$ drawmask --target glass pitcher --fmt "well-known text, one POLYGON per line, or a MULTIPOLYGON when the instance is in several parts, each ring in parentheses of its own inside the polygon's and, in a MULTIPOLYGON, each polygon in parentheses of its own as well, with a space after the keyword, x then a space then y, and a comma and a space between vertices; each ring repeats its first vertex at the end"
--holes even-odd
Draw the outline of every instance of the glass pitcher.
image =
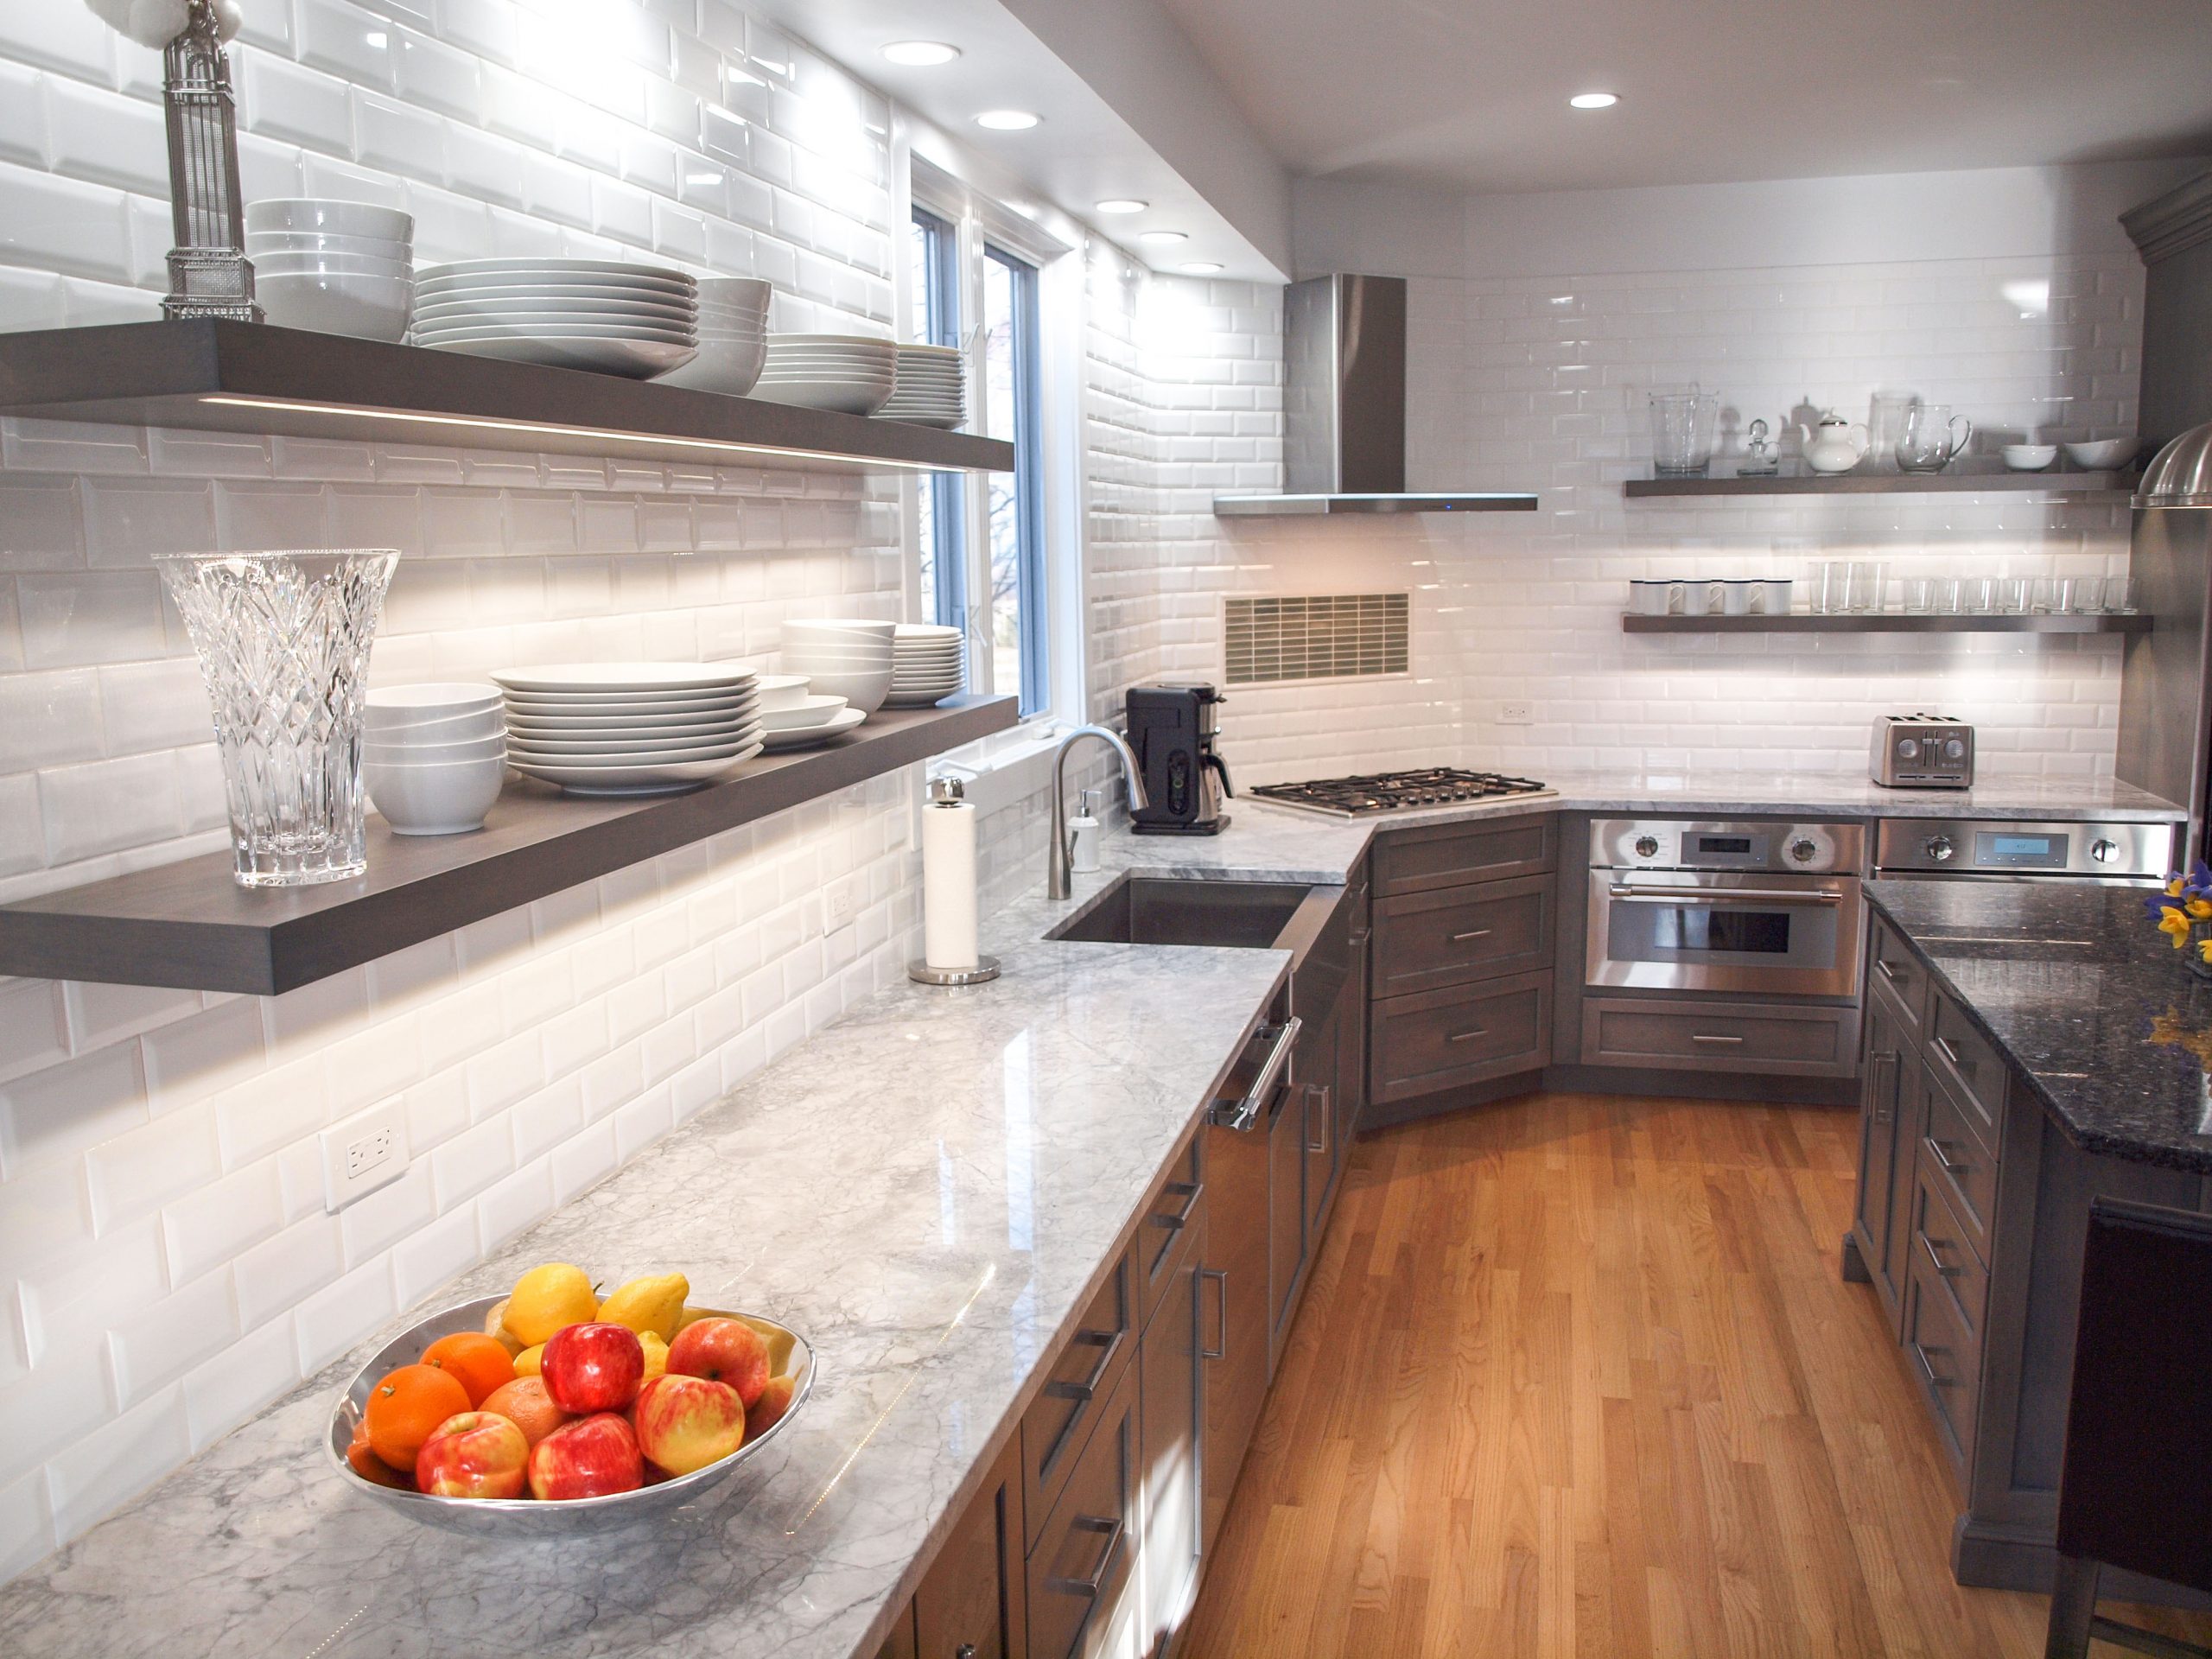
POLYGON ((1925 474, 1938 472, 1965 450, 1973 433, 1973 424, 1965 416, 1954 416, 1948 405, 1921 403, 1908 411, 1896 445, 1895 455, 1900 469, 1907 473, 1925 474))
POLYGON ((1718 410, 1718 395, 1703 392, 1694 385, 1686 391, 1652 393, 1649 399, 1654 446, 1654 474, 1658 477, 1700 477, 1706 474, 1713 454, 1718 410))

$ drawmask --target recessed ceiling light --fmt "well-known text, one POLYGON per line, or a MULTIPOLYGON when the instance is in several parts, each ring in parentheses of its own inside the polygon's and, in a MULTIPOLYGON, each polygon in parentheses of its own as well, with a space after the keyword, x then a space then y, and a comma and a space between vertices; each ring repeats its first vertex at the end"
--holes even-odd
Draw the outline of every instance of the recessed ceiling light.
POLYGON ((1182 264, 1178 268, 1182 273, 1193 276, 1206 276, 1218 273, 1224 268, 1219 262, 1194 261, 1182 264))
POLYGON ((1141 242, 1157 245, 1166 245, 1180 243, 1187 239, 1186 234, 1179 231, 1165 230, 1156 230, 1141 232, 1139 238, 1141 242))
POLYGON ((1123 198, 1101 200, 1095 204, 1096 211, 1103 214, 1117 215, 1135 214, 1145 211, 1149 204, 1141 200, 1123 198))
POLYGON ((952 61, 961 55, 960 49, 948 43, 917 40, 890 42, 881 48, 882 55, 893 63, 908 67, 936 67, 952 61))
POLYGON ((1573 95, 1568 101, 1573 108, 1582 110, 1596 110, 1611 107, 1619 102, 1618 94, 1606 92, 1591 92, 1573 95))
POLYGON ((988 111, 975 117, 976 124, 988 130, 1004 131, 1014 131, 1032 129, 1039 124, 1041 118, 1035 113, 1025 111, 1007 109, 988 111))

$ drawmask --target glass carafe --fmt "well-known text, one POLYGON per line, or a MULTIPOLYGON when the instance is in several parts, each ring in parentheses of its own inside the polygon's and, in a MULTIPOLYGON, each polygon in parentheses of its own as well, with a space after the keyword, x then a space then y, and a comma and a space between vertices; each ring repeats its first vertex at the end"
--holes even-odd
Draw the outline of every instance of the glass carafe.
POLYGON ((1719 401, 1717 394, 1705 393, 1694 385, 1686 391, 1653 393, 1649 397, 1654 449, 1654 473, 1656 477, 1699 477, 1706 474, 1713 454, 1719 401))
POLYGON ((1905 473, 1929 474, 1940 471, 1966 448, 1973 433, 1973 423, 1963 416, 1954 416, 1948 404, 1919 404, 1908 411, 1894 451, 1898 466, 1905 473))

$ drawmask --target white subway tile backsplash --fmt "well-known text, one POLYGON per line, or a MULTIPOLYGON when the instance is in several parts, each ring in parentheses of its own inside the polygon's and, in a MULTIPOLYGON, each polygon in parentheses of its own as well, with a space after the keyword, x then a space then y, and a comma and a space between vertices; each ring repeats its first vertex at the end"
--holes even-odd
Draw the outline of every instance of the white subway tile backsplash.
POLYGON ((342 1249, 338 1218, 316 1211, 260 1243, 240 1253, 233 1262, 239 1317, 248 1329, 300 1305, 309 1294, 337 1278, 342 1269, 342 1249))
POLYGON ((240 1335, 230 1271, 226 1266, 184 1286, 149 1307, 118 1322, 109 1332, 110 1357, 120 1403, 126 1412, 232 1343, 240 1335))
POLYGON ((149 1115, 137 1046, 127 1043, 93 1052, 0 1085, 0 1178, 13 1183, 29 1172, 57 1163, 146 1121, 149 1115))

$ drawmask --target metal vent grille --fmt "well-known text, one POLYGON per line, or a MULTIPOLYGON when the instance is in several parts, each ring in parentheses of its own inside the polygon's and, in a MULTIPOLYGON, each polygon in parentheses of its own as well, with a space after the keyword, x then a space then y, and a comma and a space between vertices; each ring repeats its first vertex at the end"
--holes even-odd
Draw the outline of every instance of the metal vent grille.
POLYGON ((1234 598, 1226 600, 1226 683, 1248 683, 1402 674, 1408 671, 1409 594, 1398 593, 1344 595, 1234 598))

